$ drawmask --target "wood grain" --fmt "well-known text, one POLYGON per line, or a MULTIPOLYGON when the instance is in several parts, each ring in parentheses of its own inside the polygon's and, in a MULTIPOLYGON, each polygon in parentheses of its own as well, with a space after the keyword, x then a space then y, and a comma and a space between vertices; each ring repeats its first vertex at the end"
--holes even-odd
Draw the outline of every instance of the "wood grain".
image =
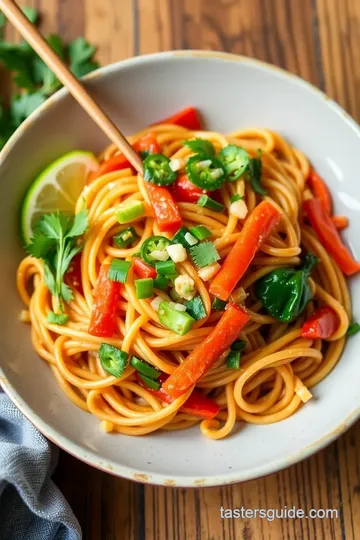
MULTIPOLYGON (((62 452, 55 479, 72 506, 82 526, 85 540, 230 540, 234 539, 255 540, 329 540, 360 540, 360 423, 334 443, 311 458, 285 470, 262 479, 228 487, 191 490, 144 486, 110 476, 89 467, 62 452), (221 520, 220 506, 231 508, 279 508, 296 506, 307 511, 312 508, 333 508, 339 511, 339 519, 277 519, 270 522, 264 519, 221 520)), ((43 26, 46 31, 58 31, 67 39, 85 34, 88 39, 97 44, 99 61, 104 64, 134 55, 173 48, 192 48, 222 50, 256 57, 288 69, 323 89, 360 121, 360 98, 359 94, 360 64, 357 52, 360 41, 360 0, 221 0, 75 0, 34 0, 27 3, 38 7, 44 15, 43 26)))

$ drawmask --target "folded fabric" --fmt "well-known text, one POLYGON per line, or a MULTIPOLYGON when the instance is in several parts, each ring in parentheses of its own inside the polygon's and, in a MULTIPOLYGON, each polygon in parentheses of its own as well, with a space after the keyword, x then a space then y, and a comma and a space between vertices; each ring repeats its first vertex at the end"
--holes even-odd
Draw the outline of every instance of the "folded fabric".
POLYGON ((66 500, 51 479, 51 475, 57 463, 58 455, 58 448, 51 443, 31 424, 13 404, 7 396, 0 389, 0 540, 78 540, 82 538, 80 526, 66 500))

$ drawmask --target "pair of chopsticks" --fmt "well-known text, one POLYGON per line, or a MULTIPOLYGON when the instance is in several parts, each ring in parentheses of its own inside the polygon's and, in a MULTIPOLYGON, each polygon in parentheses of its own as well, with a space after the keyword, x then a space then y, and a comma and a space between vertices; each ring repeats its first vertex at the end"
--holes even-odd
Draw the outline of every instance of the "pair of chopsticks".
POLYGON ((133 166, 139 173, 143 174, 143 164, 140 156, 136 153, 123 135, 107 115, 88 93, 82 84, 71 72, 59 56, 55 53, 35 26, 28 20, 19 7, 13 0, 0 0, 0 9, 7 18, 15 27, 23 37, 33 48, 36 52, 88 114, 113 143, 119 148, 133 166))

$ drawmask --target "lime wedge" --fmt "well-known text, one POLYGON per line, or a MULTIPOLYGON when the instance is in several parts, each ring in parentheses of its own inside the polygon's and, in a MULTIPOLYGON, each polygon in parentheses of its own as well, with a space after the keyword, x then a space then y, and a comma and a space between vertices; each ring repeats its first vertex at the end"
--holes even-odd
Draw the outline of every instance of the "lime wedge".
POLYGON ((76 202, 84 187, 88 173, 95 170, 99 167, 99 163, 95 156, 90 152, 82 151, 73 151, 64 155, 55 161, 42 172, 31 185, 26 194, 23 203, 21 211, 21 225, 22 235, 25 243, 29 243, 30 239, 33 235, 34 227, 43 214, 58 211, 69 213, 73 213, 76 202))

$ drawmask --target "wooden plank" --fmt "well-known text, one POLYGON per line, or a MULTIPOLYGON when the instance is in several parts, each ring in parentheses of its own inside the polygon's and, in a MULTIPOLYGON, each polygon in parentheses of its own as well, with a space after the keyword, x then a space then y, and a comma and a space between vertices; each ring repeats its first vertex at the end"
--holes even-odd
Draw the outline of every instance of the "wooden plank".
POLYGON ((359 80, 360 76, 360 67, 357 54, 360 37, 360 3, 356 0, 348 0, 341 2, 334 0, 316 0, 319 24, 319 31, 321 42, 320 50, 322 62, 324 66, 324 78, 326 91, 337 101, 353 115, 355 119, 360 120, 359 80))

